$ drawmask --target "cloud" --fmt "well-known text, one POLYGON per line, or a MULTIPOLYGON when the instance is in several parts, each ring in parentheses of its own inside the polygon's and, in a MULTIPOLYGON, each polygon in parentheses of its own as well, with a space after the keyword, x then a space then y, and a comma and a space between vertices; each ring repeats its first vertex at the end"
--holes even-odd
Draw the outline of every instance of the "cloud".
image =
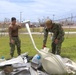
POLYGON ((75 13, 76 0, 68 0, 70 1, 62 0, 0 0, 0 13, 1 19, 6 17, 11 18, 13 16, 17 17, 19 20, 20 16, 20 12, 22 12, 22 19, 31 19, 31 21, 35 21, 39 18, 41 18, 49 16, 51 18, 53 18, 53 14, 54 14, 56 19, 61 18, 67 13, 68 14, 69 12, 69 14, 74 12, 75 13))
POLYGON ((7 1, 0 1, 0 8, 1 12, 0 10, 0 16, 5 17, 15 16, 17 12, 18 13, 20 10, 20 6, 16 5, 15 3, 11 3, 7 1))

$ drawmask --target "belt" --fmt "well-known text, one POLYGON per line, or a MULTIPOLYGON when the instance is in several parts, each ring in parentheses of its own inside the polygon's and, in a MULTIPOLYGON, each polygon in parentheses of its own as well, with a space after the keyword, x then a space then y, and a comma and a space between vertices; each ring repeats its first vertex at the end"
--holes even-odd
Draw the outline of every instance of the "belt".
POLYGON ((11 36, 14 37, 19 37, 17 36, 11 36))

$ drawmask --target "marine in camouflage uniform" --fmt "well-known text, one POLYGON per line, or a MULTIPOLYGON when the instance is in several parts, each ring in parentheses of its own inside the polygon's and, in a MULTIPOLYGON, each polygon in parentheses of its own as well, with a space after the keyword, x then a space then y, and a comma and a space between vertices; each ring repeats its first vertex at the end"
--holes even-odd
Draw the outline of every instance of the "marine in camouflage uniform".
POLYGON ((9 31, 10 43, 10 49, 11 47, 10 52, 11 57, 13 57, 15 48, 15 44, 17 47, 17 52, 19 56, 21 53, 21 42, 18 35, 18 31, 21 27, 21 25, 16 25, 16 18, 14 17, 11 18, 12 23, 13 24, 9 25, 9 31))
POLYGON ((51 23, 53 22, 51 20, 47 20, 45 23, 46 27, 44 29, 44 34, 43 47, 46 47, 46 43, 48 35, 48 32, 52 32, 53 33, 52 42, 51 47, 52 45, 52 52, 53 54, 57 54, 60 55, 61 51, 61 47, 62 43, 64 40, 64 32, 60 24, 51 23))

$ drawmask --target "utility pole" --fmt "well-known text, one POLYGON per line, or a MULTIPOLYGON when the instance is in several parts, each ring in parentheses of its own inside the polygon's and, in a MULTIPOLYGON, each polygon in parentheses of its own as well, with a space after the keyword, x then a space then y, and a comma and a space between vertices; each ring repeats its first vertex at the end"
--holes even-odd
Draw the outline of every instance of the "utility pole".
MULTIPOLYGON (((22 18, 22 12, 20 12, 20 22, 19 22, 21 26, 22 18)), ((21 30, 22 32, 22 27, 21 30)))
POLYGON ((71 12, 71 23, 69 25, 69 33, 70 31, 70 27, 72 24, 72 20, 73 16, 71 12))
POLYGON ((55 15, 53 13, 53 21, 54 23, 54 19, 55 15))
POLYGON ((20 12, 20 24, 22 20, 22 12, 20 12))
POLYGON ((71 12, 71 26, 73 22, 72 23, 73 15, 71 12))
POLYGON ((71 23, 69 25, 68 35, 67 38, 68 38, 70 30, 70 25, 71 27, 72 23, 73 14, 71 12, 71 23))

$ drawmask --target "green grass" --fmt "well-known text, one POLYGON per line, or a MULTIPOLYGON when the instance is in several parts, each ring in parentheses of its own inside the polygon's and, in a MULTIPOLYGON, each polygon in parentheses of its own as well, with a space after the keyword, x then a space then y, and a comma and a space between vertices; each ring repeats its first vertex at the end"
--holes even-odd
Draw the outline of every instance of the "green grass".
MULTIPOLYGON (((67 57, 75 61, 76 61, 76 35, 69 35, 68 38, 66 34, 65 37, 65 39, 62 45, 62 49, 61 54, 62 57, 67 57)), ((30 56, 31 55, 35 55, 37 53, 33 46, 31 41, 29 35, 20 35, 21 43, 21 47, 22 53, 28 52, 30 56)), ((0 59, 3 55, 6 59, 9 58, 10 58, 10 52, 9 41, 9 37, 7 36, 3 36, 1 37, 0 35, 0 59)), ((43 35, 33 35, 33 37, 35 41, 37 48, 40 49, 42 48, 43 35)), ((51 43, 50 34, 48 37, 47 44, 47 48, 48 46, 51 50, 51 43)), ((14 56, 16 57, 17 56, 17 52, 16 51, 18 50, 15 50, 15 52, 14 56)))

